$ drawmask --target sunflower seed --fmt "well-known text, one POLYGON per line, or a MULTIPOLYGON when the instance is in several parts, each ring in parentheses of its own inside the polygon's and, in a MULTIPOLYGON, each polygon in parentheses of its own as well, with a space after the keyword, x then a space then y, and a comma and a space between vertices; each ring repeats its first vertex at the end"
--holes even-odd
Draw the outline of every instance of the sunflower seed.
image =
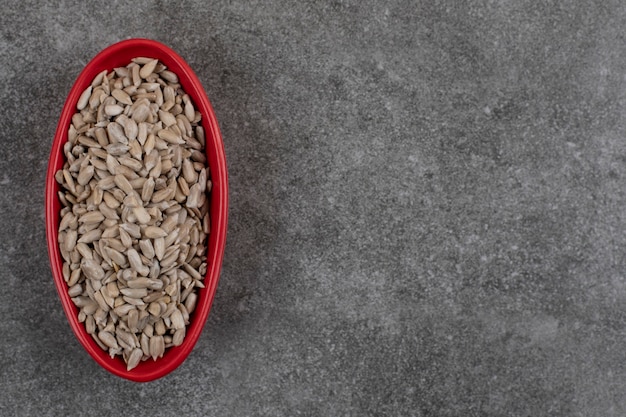
POLYGON ((78 240, 79 243, 91 243, 99 239, 100 239, 102 232, 100 229, 94 229, 87 232, 81 236, 78 240))
POLYGON ((78 220, 79 223, 88 224, 95 223, 97 224, 103 221, 105 217, 101 212, 97 211, 92 211, 84 214, 79 217, 78 220))
MULTIPOLYGON (((132 269, 141 275, 145 276, 149 274, 150 271, 148 267, 142 263, 140 256, 136 250, 130 247, 127 252, 127 256, 132 269)), ((122 290, 121 290, 124 295, 129 295, 122 290)), ((140 297, 146 296, 145 294, 140 297)), ((133 297, 136 298, 141 298, 139 297, 133 297)))
POLYGON ((83 110, 87 105, 91 96, 92 88, 91 84, 87 89, 83 91, 83 92, 80 96, 77 103, 77 109, 79 110, 83 110))
POLYGON ((139 299, 146 296, 148 292, 147 288, 121 288, 120 291, 123 295, 130 298, 139 299))
POLYGON ((139 363, 143 355, 143 352, 141 348, 134 348, 130 354, 127 360, 127 371, 129 371, 136 367, 139 363))
POLYGON ((121 143, 113 143, 105 147, 107 151, 110 155, 117 156, 124 155, 130 149, 128 145, 121 143))
POLYGON ((160 227, 154 226, 147 226, 144 231, 144 236, 147 238, 154 239, 161 238, 167 236, 167 232, 166 232, 162 229, 160 227))
POLYGON ((185 142, 180 135, 169 129, 162 129, 157 132, 157 136, 167 142, 171 144, 181 144, 185 143, 185 142))
POLYGON ((140 77, 144 79, 146 79, 154 70, 158 62, 158 60, 156 59, 152 59, 143 66, 139 72, 140 77))
POLYGON ((118 346, 117 342, 114 336, 110 333, 106 331, 100 331, 97 335, 101 342, 103 343, 110 348, 117 348, 118 346))
POLYGON ((152 359, 155 360, 158 358, 163 356, 165 348, 164 338, 160 335, 155 335, 150 338, 149 348, 152 359))
POLYGON ((121 89, 116 89, 112 90, 111 95, 119 102, 123 104, 130 105, 134 104, 133 103, 128 93, 121 89))

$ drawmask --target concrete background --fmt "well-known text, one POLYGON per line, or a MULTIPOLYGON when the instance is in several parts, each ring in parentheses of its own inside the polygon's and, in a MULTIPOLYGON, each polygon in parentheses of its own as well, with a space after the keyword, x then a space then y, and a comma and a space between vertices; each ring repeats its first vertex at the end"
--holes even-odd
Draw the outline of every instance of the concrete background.
POLYGON ((0 414, 4 416, 383 416, 626 416, 626 52, 626 5, 620 1, 569 2, 489 1, 466 2, 422 1, 328 1, 296 2, 276 1, 108 2, 0 1, 0 36, 0 414), (46 250, 44 227, 44 179, 51 142, 63 102, 80 69, 105 46, 131 36, 159 39, 180 53, 197 72, 216 111, 224 137, 230 176, 230 225, 222 276, 210 318, 195 350, 177 371, 155 382, 139 385, 114 377, 99 367, 74 339, 53 286, 46 250))

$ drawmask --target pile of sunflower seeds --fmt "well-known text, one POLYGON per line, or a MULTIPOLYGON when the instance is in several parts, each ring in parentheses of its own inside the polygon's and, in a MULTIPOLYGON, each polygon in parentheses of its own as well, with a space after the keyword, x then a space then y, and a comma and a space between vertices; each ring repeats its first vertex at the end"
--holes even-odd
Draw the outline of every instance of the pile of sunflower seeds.
POLYGON ((168 347, 180 345, 184 339, 190 315, 196 306, 198 288, 204 288, 203 277, 206 272, 206 242, 210 227, 209 210, 210 179, 204 151, 205 135, 200 123, 201 116, 179 84, 177 76, 156 59, 139 57, 132 60, 127 66, 101 72, 79 98, 68 133, 68 140, 63 149, 67 161, 55 177, 61 188, 58 194, 62 207, 58 241, 63 261, 63 274, 71 298, 79 310, 78 317, 98 345, 113 357, 121 354, 129 371, 144 360, 161 358, 168 347))

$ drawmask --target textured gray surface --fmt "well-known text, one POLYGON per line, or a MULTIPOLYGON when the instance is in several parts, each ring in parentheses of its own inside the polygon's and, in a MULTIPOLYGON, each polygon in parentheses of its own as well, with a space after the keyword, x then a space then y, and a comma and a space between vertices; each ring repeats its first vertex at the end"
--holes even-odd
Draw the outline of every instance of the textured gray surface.
POLYGON ((0 22, 0 235, 0 415, 47 416, 301 415, 504 416, 626 416, 626 210, 626 62, 624 35, 626 8, 622 2, 477 2, 472 6, 427 1, 239 2, 92 2, 1 2, 0 22), (150 37, 176 49, 197 72, 219 117, 229 165, 231 202, 228 241, 220 286, 204 333, 187 361, 169 376, 149 384, 135 384, 110 375, 91 360, 71 334, 53 286, 46 253, 43 204, 44 176, 53 133, 64 100, 81 67, 107 45, 128 37, 150 37))

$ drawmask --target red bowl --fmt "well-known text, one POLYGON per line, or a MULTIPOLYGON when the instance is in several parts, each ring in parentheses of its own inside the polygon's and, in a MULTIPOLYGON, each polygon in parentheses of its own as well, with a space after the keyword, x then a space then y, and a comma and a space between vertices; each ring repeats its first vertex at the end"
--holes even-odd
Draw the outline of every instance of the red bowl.
POLYGON ((217 287, 223 258, 227 228, 228 196, 227 170, 222 137, 214 111, 199 80, 188 64, 172 49, 156 41, 145 39, 129 39, 112 45, 98 53, 84 68, 73 85, 63 108, 52 145, 47 173, 45 202, 46 210, 46 229, 48 252, 54 281, 64 310, 70 325, 79 341, 96 362, 111 373, 126 379, 139 382, 151 381, 166 375, 178 367, 192 351, 206 322, 217 287), (61 169, 65 161, 63 146, 68 141, 67 132, 80 95, 101 71, 127 65, 131 59, 139 56, 157 58, 178 76, 181 86, 193 101, 197 109, 202 115, 202 123, 206 138, 206 153, 213 185, 210 200, 210 211, 211 227, 208 239, 207 258, 207 273, 204 279, 205 288, 199 290, 196 309, 191 316, 184 341, 180 346, 167 349, 163 357, 154 361, 150 359, 143 361, 134 369, 127 371, 126 365, 121 357, 112 358, 98 346, 77 318, 78 310, 68 294, 68 288, 63 278, 62 269, 63 263, 57 240, 61 206, 58 197, 59 186, 54 177, 57 170, 61 169))

